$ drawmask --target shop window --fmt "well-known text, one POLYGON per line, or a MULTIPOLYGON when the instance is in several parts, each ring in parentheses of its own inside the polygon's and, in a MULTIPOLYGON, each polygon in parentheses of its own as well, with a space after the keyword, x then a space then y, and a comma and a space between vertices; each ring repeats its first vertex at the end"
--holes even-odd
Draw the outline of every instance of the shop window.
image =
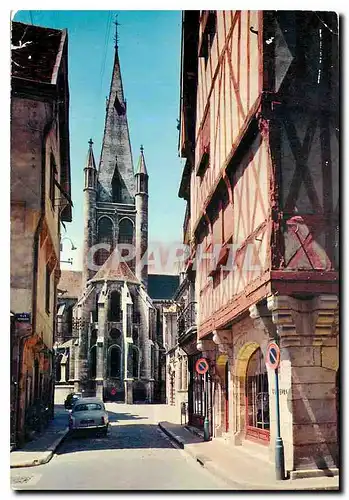
POLYGON ((251 357, 247 366, 246 383, 246 436, 249 437, 269 441, 270 418, 269 411, 269 401, 268 378, 266 366, 261 350, 259 347, 251 357))

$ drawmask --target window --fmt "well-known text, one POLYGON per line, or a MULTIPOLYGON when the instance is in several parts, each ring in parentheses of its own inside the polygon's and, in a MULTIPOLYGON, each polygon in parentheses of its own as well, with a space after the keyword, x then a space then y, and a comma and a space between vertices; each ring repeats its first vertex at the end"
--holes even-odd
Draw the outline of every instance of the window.
POLYGON ((261 349, 258 348, 251 357, 248 364, 246 378, 246 434, 259 439, 268 439, 269 437, 270 420, 269 411, 269 402, 268 379, 266 365, 264 361, 261 349), (256 429, 259 429, 266 432, 260 432, 256 429))
POLYGON ((97 265, 103 265, 109 256, 113 247, 113 224, 111 220, 107 217, 101 217, 98 222, 98 233, 97 237, 98 239, 97 243, 103 243, 111 245, 110 251, 105 249, 101 249, 96 252, 96 261, 97 265))
POLYGON ((199 163, 197 169, 197 176, 203 177, 206 171, 209 166, 210 152, 210 108, 208 107, 205 115, 202 122, 199 139, 199 163))
POLYGON ((214 37, 216 33, 217 16, 216 11, 204 11, 203 16, 203 20, 202 24, 203 30, 201 44, 199 52, 199 57, 203 57, 205 61, 205 67, 206 69, 211 48, 213 44, 214 37))
POLYGON ((97 366, 96 365, 97 360, 96 345, 94 345, 90 350, 90 378, 92 379, 96 378, 96 370, 97 366))
POLYGON ((50 185, 49 194, 53 210, 55 209, 55 185, 56 181, 57 171, 56 165, 53 153, 51 153, 50 156, 50 185))
POLYGON ((120 330, 116 329, 117 328, 112 328, 109 334, 111 339, 115 340, 119 340, 121 338, 121 334, 120 330))
POLYGON ((121 321, 121 297, 119 292, 114 290, 111 294, 110 299, 110 305, 108 313, 109 321, 113 321, 116 322, 121 321))
POLYGON ((119 226, 119 236, 118 240, 119 244, 130 244, 130 246, 133 242, 133 231, 134 227, 133 224, 130 219, 125 218, 120 221, 119 226))
POLYGON ((74 406, 73 411, 74 412, 93 411, 98 410, 102 410, 104 409, 101 404, 95 403, 89 403, 87 404, 79 404, 74 406))
POLYGON ((51 271, 49 266, 47 263, 46 267, 46 271, 45 294, 45 308, 47 313, 50 313, 50 302, 51 294, 50 296, 51 289, 50 284, 51 286, 51 271))
POLYGON ((127 367, 127 375, 128 377, 139 378, 139 352, 137 347, 132 345, 128 346, 127 367))
POLYGON ((110 346, 109 357, 109 371, 110 377, 119 378, 120 378, 121 374, 121 351, 119 347, 115 345, 111 347, 110 346))
POLYGON ((117 171, 117 169, 115 169, 114 175, 112 181, 112 201, 116 203, 121 203, 122 201, 122 182, 120 177, 117 171))

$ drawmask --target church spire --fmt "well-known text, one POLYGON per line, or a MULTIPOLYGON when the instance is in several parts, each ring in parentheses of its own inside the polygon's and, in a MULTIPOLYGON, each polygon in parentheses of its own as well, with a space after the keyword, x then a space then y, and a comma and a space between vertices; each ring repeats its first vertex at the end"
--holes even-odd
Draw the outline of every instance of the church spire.
POLYGON ((140 155, 137 168, 136 175, 141 174, 148 176, 144 156, 144 150, 143 145, 141 145, 140 150, 140 155))
POLYGON ((126 101, 124 96, 119 57, 118 46, 118 26, 120 26, 116 18, 115 25, 116 29, 115 36, 115 53, 113 70, 109 95, 107 105, 104 134, 98 175, 99 185, 98 201, 102 201, 131 204, 134 204, 134 193, 135 189, 133 165, 126 110, 126 101))

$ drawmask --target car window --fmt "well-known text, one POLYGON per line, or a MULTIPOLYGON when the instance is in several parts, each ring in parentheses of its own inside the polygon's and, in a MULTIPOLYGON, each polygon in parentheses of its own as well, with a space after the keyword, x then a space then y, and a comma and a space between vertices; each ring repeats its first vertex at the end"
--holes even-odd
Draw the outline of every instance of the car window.
POLYGON ((90 403, 86 404, 75 404, 74 408, 74 412, 85 411, 97 410, 101 410, 103 409, 101 404, 95 403, 90 403))

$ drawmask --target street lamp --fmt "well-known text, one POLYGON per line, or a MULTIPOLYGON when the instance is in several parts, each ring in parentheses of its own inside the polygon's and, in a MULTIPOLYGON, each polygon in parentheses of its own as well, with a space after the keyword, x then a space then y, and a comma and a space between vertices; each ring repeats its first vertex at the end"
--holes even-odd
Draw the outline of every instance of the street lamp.
POLYGON ((77 249, 77 248, 69 237, 66 236, 62 238, 60 242, 60 251, 63 251, 63 243, 62 245, 63 240, 68 239, 70 241, 71 245, 71 249, 72 251, 77 249))

